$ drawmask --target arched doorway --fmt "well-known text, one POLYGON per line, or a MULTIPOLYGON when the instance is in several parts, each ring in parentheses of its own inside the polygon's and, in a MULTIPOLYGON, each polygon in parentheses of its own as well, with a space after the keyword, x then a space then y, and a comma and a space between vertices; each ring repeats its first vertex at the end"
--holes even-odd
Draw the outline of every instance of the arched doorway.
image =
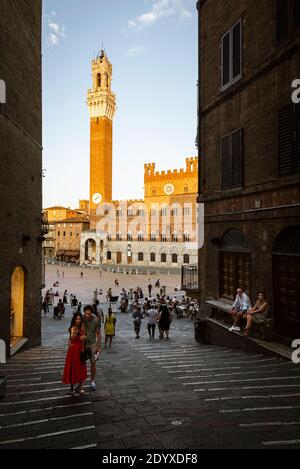
POLYGON ((121 251, 117 251, 116 256, 116 262, 117 264, 121 264, 122 262, 122 253, 121 251))
POLYGON ((10 332, 11 338, 11 346, 15 344, 23 335, 24 311, 24 288, 25 276, 23 268, 18 265, 14 270, 11 279, 11 312, 10 310, 11 324, 10 332))
POLYGON ((96 258, 96 244, 95 240, 91 239, 88 239, 85 244, 85 261, 91 262, 89 263, 95 262, 96 258))
POLYGON ((284 230, 278 235, 273 244, 273 280, 274 302, 274 323, 275 329, 278 333, 294 339, 300 337, 300 226, 293 226, 284 230))
POLYGON ((249 295, 251 294, 250 269, 250 250, 246 239, 243 233, 237 230, 231 230, 223 235, 219 250, 219 269, 220 291, 220 297, 228 298, 232 300, 235 296, 238 287, 242 287, 247 293, 249 295))

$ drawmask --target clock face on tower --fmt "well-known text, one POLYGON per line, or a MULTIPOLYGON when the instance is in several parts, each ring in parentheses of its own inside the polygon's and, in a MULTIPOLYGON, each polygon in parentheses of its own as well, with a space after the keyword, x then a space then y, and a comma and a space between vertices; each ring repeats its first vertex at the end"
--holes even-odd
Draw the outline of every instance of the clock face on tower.
POLYGON ((102 199, 102 198, 101 194, 97 193, 95 193, 92 198, 92 202, 97 205, 101 203, 102 199))
POLYGON ((173 185, 174 184, 169 183, 164 186, 164 191, 166 195, 171 195, 173 194, 175 189, 173 185))

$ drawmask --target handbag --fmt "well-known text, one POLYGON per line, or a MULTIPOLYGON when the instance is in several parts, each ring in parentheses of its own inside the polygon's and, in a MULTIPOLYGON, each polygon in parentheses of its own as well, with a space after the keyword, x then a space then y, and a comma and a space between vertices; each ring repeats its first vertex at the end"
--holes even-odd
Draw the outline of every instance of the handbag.
POLYGON ((90 359, 92 355, 91 350, 90 348, 84 348, 83 352, 82 350, 80 356, 82 362, 84 362, 90 359))

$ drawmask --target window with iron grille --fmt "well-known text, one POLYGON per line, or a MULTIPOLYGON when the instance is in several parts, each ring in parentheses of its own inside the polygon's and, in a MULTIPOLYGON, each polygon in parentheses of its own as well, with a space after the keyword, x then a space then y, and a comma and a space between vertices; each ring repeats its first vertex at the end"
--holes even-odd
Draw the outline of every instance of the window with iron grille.
POLYGON ((292 104, 278 111, 278 174, 283 176, 297 172, 300 170, 300 105, 292 104))
POLYGON ((242 128, 234 132, 221 138, 220 153, 221 151, 221 186, 222 190, 238 187, 241 187, 243 184, 243 130, 242 128))
POLYGON ((150 260, 151 262, 155 262, 156 258, 156 257, 155 253, 150 253, 150 260))
POLYGON ((276 34, 277 42, 280 43, 288 39, 294 39, 300 32, 300 4, 299 0, 276 0, 276 34))
POLYGON ((138 261, 143 261, 144 259, 144 254, 141 252, 139 252, 138 255, 138 261))
POLYGON ((187 254, 184 254, 183 259, 183 263, 185 264, 189 264, 190 258, 191 257, 187 254))
POLYGON ((172 263, 177 263, 178 262, 178 258, 177 254, 173 253, 175 254, 172 254, 172 263))
POLYGON ((221 48, 222 54, 221 58, 222 82, 222 88, 223 90, 227 88, 240 79, 242 75, 242 21, 240 18, 222 37, 221 48))
POLYGON ((161 262, 163 263, 167 262, 167 255, 164 253, 162 253, 161 256, 161 262))

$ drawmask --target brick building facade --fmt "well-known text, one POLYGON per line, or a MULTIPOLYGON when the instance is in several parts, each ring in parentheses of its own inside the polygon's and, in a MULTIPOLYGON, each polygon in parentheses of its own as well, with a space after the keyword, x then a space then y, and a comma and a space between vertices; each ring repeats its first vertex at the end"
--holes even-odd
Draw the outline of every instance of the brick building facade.
POLYGON ((205 205, 205 247, 199 251, 199 293, 202 300, 223 298, 231 301, 238 285, 244 287, 253 302, 259 289, 264 290, 270 303, 276 334, 288 337, 300 337, 300 190, 299 186, 300 154, 300 104, 294 104, 291 99, 293 79, 300 78, 300 2, 290 0, 263 0, 254 3, 249 0, 201 0, 200 5, 200 141, 199 151, 201 155, 200 199, 205 205))
POLYGON ((13 353, 26 342, 30 346, 39 345, 41 340, 42 232, 42 116, 41 93, 41 27, 42 5, 41 0, 21 1, 2 0, 0 19, 0 79, 6 83, 6 102, 0 105, 0 198, 1 202, 0 219, 0 295, 1 302, 0 319, 0 338, 6 342, 8 356, 13 353))

